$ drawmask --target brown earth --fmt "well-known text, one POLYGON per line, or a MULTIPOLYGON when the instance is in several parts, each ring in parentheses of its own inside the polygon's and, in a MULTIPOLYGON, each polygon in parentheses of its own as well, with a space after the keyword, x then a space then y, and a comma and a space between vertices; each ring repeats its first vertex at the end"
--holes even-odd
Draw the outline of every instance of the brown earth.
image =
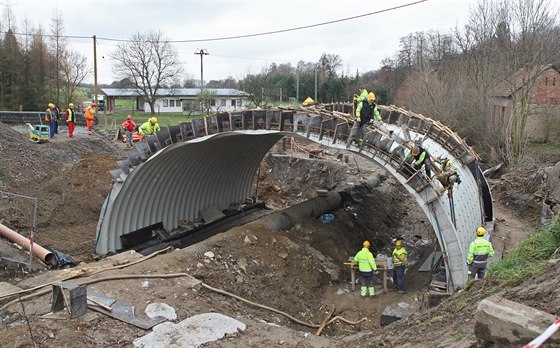
MULTIPOLYGON (((213 287, 225 290, 254 302, 275 308, 309 323, 319 324, 331 306, 335 306, 335 314, 352 321, 368 318, 357 325, 336 322, 328 326, 321 337, 314 336, 315 330, 296 323, 279 314, 261 309, 202 288, 189 289, 181 278, 120 280, 90 285, 91 289, 109 296, 133 303, 140 314, 149 302, 164 302, 177 309, 178 321, 199 313, 220 312, 249 324, 245 332, 203 346, 210 347, 238 347, 287 346, 302 347, 353 346, 425 346, 478 346, 473 331, 472 316, 478 300, 499 290, 491 281, 477 283, 474 290, 464 291, 435 308, 414 315, 404 322, 381 328, 378 320, 386 305, 404 300, 419 308, 430 274, 414 271, 433 248, 436 238, 423 221, 422 213, 400 185, 381 169, 360 157, 350 155, 348 164, 336 161, 337 153, 329 153, 322 159, 294 158, 278 144, 262 163, 257 194, 272 209, 282 209, 315 196, 317 189, 347 189, 351 193, 342 208, 332 212, 336 219, 326 225, 317 219, 306 220, 284 233, 270 231, 255 223, 238 227, 202 242, 194 249, 177 250, 117 271, 104 271, 103 276, 128 274, 185 273, 213 287), (377 280, 377 299, 363 300, 350 289, 349 270, 342 263, 358 251, 363 239, 372 240, 375 251, 382 252, 393 237, 405 235, 413 266, 406 274, 408 294, 381 294, 381 281, 377 280), (382 183, 376 187, 364 185, 364 180, 378 175, 382 183), (416 235, 431 243, 420 247, 416 235)), ((124 158, 123 145, 112 142, 111 134, 99 133, 90 137, 81 132, 72 140, 63 133, 47 144, 36 144, 28 142, 26 135, 0 124, 0 147, 5 159, 0 170, 0 190, 39 198, 35 242, 70 255, 79 262, 89 262, 73 270, 44 272, 37 264, 32 278, 23 267, 14 268, 10 262, 0 262, 4 269, 3 278, 24 288, 46 283, 69 272, 88 271, 95 267, 92 253, 95 240, 95 229, 102 204, 111 185, 109 170, 116 169, 116 161, 124 158)), ((84 317, 72 320, 42 320, 35 318, 50 311, 49 299, 47 295, 7 307, 0 315, 0 346, 27 347, 34 342, 43 347, 76 346, 131 346, 131 341, 147 332, 90 310, 84 317)), ((496 248, 507 253, 538 224, 538 200, 524 190, 535 187, 522 184, 523 175, 517 172, 513 178, 491 180, 497 225, 495 240, 496 248), (508 189, 511 182, 517 183, 516 191, 508 189)), ((9 198, 9 203, 0 206, 2 222, 25 235, 31 228, 31 210, 27 201, 9 198)), ((534 289, 542 292, 537 301, 526 292, 513 290, 506 294, 512 299, 531 305, 551 298, 553 294, 540 288, 538 280, 533 280, 534 289)), ((0 244, 0 255, 9 255, 24 262, 29 257, 5 241, 0 244)), ((546 283, 547 290, 560 281, 557 275, 546 283)), ((302 144, 306 149, 315 149, 318 145, 302 144)), ((538 181, 536 177, 526 179, 532 183, 538 181)), ((110 266, 118 262, 106 259, 110 266)))

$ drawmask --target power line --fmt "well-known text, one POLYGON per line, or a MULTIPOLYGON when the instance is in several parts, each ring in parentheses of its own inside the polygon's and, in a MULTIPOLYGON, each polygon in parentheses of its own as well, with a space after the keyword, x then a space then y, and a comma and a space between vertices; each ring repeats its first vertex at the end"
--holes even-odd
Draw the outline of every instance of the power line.
MULTIPOLYGON (((419 0, 419 1, 397 6, 360 15, 339 19, 320 23, 297 27, 266 32, 251 34, 231 36, 224 37, 200 39, 180 40, 172 40, 168 42, 173 43, 191 43, 198 42, 219 41, 237 39, 261 36, 276 34, 300 30, 312 28, 336 23, 352 20, 369 16, 382 13, 391 11, 415 5, 428 1, 429 0, 419 0)), ((129 41, 127 40, 113 39, 107 38, 97 38, 100 39, 114 41, 129 41)))
MULTIPOLYGON (((190 43, 201 42, 220 41, 254 37, 270 35, 301 30, 343 22, 392 11, 403 8, 416 5, 427 1, 429 0, 419 0, 417 1, 397 6, 360 15, 324 22, 308 25, 272 31, 250 34, 231 36, 197 39, 173 40, 167 41, 170 43, 190 43)), ((120 42, 139 42, 135 40, 110 38, 97 37, 97 40, 120 42)), ((15 33, 15 35, 40 36, 47 37, 54 37, 53 35, 47 34, 16 33, 15 33)), ((77 36, 67 36, 61 35, 57 37, 76 39, 90 39, 93 37, 77 36)))

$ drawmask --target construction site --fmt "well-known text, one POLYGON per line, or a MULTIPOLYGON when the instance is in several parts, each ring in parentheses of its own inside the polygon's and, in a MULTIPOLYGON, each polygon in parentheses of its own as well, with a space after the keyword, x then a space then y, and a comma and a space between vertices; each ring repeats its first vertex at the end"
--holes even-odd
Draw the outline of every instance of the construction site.
MULTIPOLYGON (((495 248, 494 262, 510 252, 542 222, 544 206, 553 214, 560 181, 558 159, 535 153, 533 162, 506 170, 485 167, 474 149, 448 127, 427 117, 392 106, 380 106, 382 122, 372 122, 362 140, 352 139, 351 105, 333 104, 293 109, 251 110, 218 114, 168 127, 128 149, 116 131, 97 127, 91 136, 80 126, 71 139, 62 126, 57 136, 41 143, 29 141, 29 129, 21 122, 0 123, 0 149, 4 155, 0 172, 0 213, 2 236, 0 240, 0 347, 364 347, 387 346, 410 347, 483 347, 522 346, 540 334, 559 316, 560 267, 552 260, 543 275, 504 288, 493 278, 468 282, 466 256, 477 227, 484 226, 495 248), (379 270, 374 278, 375 297, 362 299, 353 258, 367 239, 379 270), (401 239, 408 253, 403 294, 395 289, 390 252, 401 239), (431 150, 434 178, 408 164, 405 156, 417 143, 431 150), (436 178, 444 156, 457 162, 460 184, 446 188, 436 178), (512 311, 522 316, 513 320, 512 311)), ((560 347, 560 335, 554 334, 543 347, 560 347)))

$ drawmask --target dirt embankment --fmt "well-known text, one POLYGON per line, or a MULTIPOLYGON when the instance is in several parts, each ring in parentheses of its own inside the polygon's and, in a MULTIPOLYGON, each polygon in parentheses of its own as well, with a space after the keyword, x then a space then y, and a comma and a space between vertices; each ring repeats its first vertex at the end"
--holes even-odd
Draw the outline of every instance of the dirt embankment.
MULTIPOLYGON (((3 158, 0 170, 0 190, 36 198, 37 204, 35 242, 48 249, 55 249, 72 256, 78 261, 92 261, 93 248, 96 226, 100 211, 112 181, 109 171, 117 168, 116 161, 125 157, 119 145, 108 140, 108 134, 102 133, 90 136, 82 133, 76 134, 74 138, 68 138, 67 133, 61 133, 47 143, 39 144, 30 141, 27 134, 23 134, 5 125, 0 124, 0 149, 3 158)), ((4 204, 0 205, 0 215, 2 223, 26 236, 31 232, 33 217, 33 205, 31 200, 6 195, 4 204)), ((3 254, 21 260, 10 245, 1 249, 3 254)))

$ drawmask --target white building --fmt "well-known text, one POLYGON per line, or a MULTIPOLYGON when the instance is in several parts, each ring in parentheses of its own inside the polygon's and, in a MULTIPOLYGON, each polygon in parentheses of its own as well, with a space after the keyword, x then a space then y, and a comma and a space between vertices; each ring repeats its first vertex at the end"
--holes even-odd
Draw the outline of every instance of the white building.
MULTIPOLYGON (((154 106, 156 113, 183 113, 188 114, 195 110, 201 110, 199 99, 201 88, 180 88, 170 89, 164 88, 157 91, 158 97, 154 106)), ((229 112, 246 108, 249 93, 234 89, 212 88, 207 88, 203 90, 212 96, 210 107, 210 112, 229 112)), ((141 111, 150 112, 150 106, 145 100, 144 96, 137 89, 102 88, 101 91, 106 97, 106 104, 107 112, 111 113, 116 111, 115 104, 116 99, 134 99, 136 111, 141 111)))

